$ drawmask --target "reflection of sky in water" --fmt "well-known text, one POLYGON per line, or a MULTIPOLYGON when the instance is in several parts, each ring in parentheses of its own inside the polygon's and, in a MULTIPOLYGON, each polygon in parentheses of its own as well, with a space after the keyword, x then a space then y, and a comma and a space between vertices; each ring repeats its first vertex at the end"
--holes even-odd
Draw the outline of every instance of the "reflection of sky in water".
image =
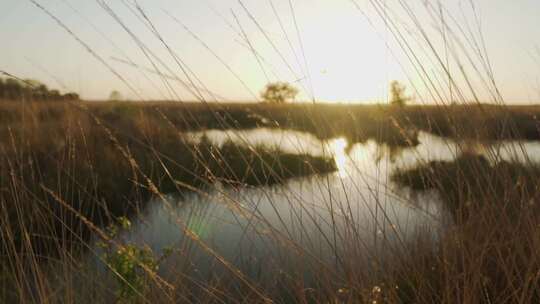
POLYGON ((254 145, 263 145, 271 147, 277 147, 286 152, 302 154, 307 153, 318 155, 323 154, 325 144, 309 133, 276 129, 261 128, 252 130, 240 131, 233 130, 231 131, 212 130, 201 132, 194 132, 187 135, 196 141, 205 135, 213 142, 217 144, 222 144, 229 140, 239 143, 254 145))
MULTIPOLYGON (((338 169, 336 173, 317 177, 293 179, 282 186, 247 188, 236 190, 218 187, 205 196, 188 195, 182 199, 169 198, 174 204, 174 211, 167 210, 160 201, 152 202, 136 222, 131 232, 123 235, 122 239, 148 245, 156 251, 172 246, 179 254, 167 261, 162 269, 183 267, 202 274, 216 271, 215 261, 182 233, 177 222, 182 222, 206 244, 250 275, 264 268, 272 269, 282 267, 300 257, 303 264, 318 260, 331 261, 336 258, 335 253, 354 251, 354 258, 367 261, 386 252, 399 251, 401 246, 425 227, 432 229, 434 238, 448 219, 441 214, 441 203, 436 193, 416 193, 396 187, 388 179, 395 168, 410 167, 432 160, 452 160, 457 154, 458 148, 455 143, 420 132, 420 143, 416 148, 396 149, 378 145, 373 141, 349 147, 344 137, 322 142, 307 133, 280 130, 260 129, 240 132, 208 131, 207 135, 213 142, 222 143, 228 139, 251 145, 264 144, 277 146, 288 152, 331 155, 335 159, 338 169)), ((516 143, 502 143, 499 150, 504 157, 510 159, 512 150, 518 150, 516 143)), ((526 143, 525 148, 531 152, 540 151, 540 144, 526 143)), ((475 146, 475 150, 486 154, 490 149, 482 150, 475 146)), ((200 138, 203 133, 193 133, 193 138, 200 138)))

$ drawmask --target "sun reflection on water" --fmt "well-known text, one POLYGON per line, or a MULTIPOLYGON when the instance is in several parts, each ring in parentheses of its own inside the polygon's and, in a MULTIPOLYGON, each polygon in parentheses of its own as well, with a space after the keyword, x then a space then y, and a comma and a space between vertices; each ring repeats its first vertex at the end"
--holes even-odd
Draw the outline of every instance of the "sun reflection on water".
POLYGON ((337 170, 337 174, 341 177, 345 177, 348 175, 346 170, 347 164, 347 158, 346 149, 348 146, 348 142, 345 138, 341 138, 332 139, 328 144, 329 151, 333 157, 336 164, 337 170))

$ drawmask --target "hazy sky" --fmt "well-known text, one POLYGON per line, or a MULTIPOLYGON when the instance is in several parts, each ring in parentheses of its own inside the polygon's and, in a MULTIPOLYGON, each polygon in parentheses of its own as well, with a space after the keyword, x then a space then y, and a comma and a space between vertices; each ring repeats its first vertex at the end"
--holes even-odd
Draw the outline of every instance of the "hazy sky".
POLYGON ((92 54, 54 20, 28 0, 0 0, 0 69, 21 77, 39 79, 51 87, 77 91, 87 99, 105 99, 113 89, 132 99, 171 99, 194 100, 198 90, 186 89, 180 81, 196 86, 206 99, 255 100, 266 83, 278 80, 292 82, 302 90, 301 99, 316 99, 322 101, 385 101, 388 83, 394 79, 405 82, 420 103, 458 95, 455 87, 462 87, 464 98, 473 98, 467 80, 481 100, 492 100, 491 80, 487 77, 492 71, 497 88, 507 102, 531 103, 540 100, 540 21, 540 0, 448 0, 440 1, 412 0, 402 7, 399 0, 374 1, 362 0, 191 0, 138 0, 139 11, 132 0, 36 0, 92 49, 92 54), (442 65, 446 66, 453 78, 449 79, 442 65), (156 75, 156 71, 171 77, 167 79, 156 75), (386 8, 373 6, 377 3, 386 4, 386 8), (110 12, 105 9, 103 3, 110 6, 110 12))

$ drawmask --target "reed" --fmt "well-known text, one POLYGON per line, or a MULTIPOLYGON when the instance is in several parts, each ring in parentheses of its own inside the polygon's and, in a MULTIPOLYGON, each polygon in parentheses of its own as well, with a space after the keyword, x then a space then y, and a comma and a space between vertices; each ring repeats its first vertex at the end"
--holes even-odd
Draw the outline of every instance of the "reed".
MULTIPOLYGON (((507 106, 496 85, 483 38, 464 28, 441 7, 423 6, 437 28, 434 33, 419 21, 410 1, 373 1, 368 2, 424 87, 433 105, 332 105, 320 103, 283 105, 210 103, 199 91, 196 103, 163 102, 0 102, 0 299, 4 302, 37 303, 133 302, 152 303, 540 303, 540 241, 538 210, 540 168, 529 160, 520 163, 501 160, 496 145, 485 148, 493 158, 468 153, 469 141, 539 140, 538 106, 507 106), (441 228, 420 227, 412 236, 389 220, 393 209, 380 194, 399 196, 399 201, 419 210, 412 198, 394 190, 392 183, 370 185, 371 176, 362 176, 347 189, 344 180, 329 184, 338 166, 331 157, 289 153, 273 147, 247 145, 232 141, 219 145, 204 137, 196 142, 186 136, 189 131, 254 129, 260 127, 304 131, 324 140, 345 137, 350 145, 370 141, 408 149, 417 145, 420 130, 458 142, 458 157, 452 161, 417 160, 420 166, 387 172, 391 158, 377 163, 396 185, 421 192, 434 192, 451 216, 436 219, 441 228), (225 219, 236 225, 242 239, 259 239, 268 247, 239 248, 236 258, 229 261, 201 235, 198 209, 191 209, 186 222, 178 213, 182 208, 168 194, 188 196, 187 192, 214 199, 235 216, 225 219), (122 238, 129 228, 128 219, 143 223, 151 202, 159 202, 182 238, 162 252, 153 252, 149 244, 138 245, 122 238), (322 205, 292 192, 277 200, 272 185, 313 174, 322 179, 316 194, 326 199, 322 205), (368 239, 356 210, 358 206, 373 218, 373 236, 368 239), (251 209, 238 197, 257 186, 263 186, 251 209), (487 92, 492 106, 481 103, 477 91, 487 92), (259 209, 263 200, 274 213, 265 216, 259 209), (358 200, 349 198, 346 194, 366 188, 358 200), (264 260, 255 260, 257 250, 263 250, 264 260), (444 50, 435 45, 443 35, 444 50), (211 269, 206 275, 198 269, 205 265, 211 269), (477 88, 471 87, 471 78, 482 84, 477 88), (277 211, 287 203, 287 213, 277 211), (344 198, 337 195, 339 189, 346 193, 344 198), (432 74, 432 64, 441 74, 432 74), (85 263, 89 256, 98 262, 85 263), (104 244, 101 252, 96 243, 104 244)), ((171 48, 138 3, 125 3, 126 7, 156 37, 192 85, 201 82, 171 48)), ((131 84, 46 7, 33 0, 29 1, 45 13, 131 89, 131 84)), ((153 63, 174 74, 123 21, 105 1, 96 2, 123 27, 153 63)), ((282 59, 286 61, 270 37, 241 0, 242 9, 282 59)), ((301 35, 291 0, 292 19, 301 45, 301 35)), ((164 83, 179 76, 158 74, 164 83)), ((307 61, 302 44, 301 53, 307 69, 307 61)), ((219 55, 198 39, 219 60, 219 55)), ((233 13, 241 32, 243 26, 233 13)), ((226 62, 220 61, 237 78, 226 62)), ((252 49, 260 65, 261 57, 252 49)))

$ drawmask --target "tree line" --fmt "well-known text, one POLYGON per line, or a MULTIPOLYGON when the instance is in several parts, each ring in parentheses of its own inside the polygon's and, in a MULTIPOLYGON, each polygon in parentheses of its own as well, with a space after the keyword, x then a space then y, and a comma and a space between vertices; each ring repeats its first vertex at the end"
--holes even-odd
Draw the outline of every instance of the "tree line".
POLYGON ((0 78, 0 100, 10 100, 15 101, 24 100, 47 101, 80 100, 78 93, 70 92, 63 94, 58 90, 54 89, 50 89, 45 85, 35 80, 25 80, 23 81, 11 78, 4 79, 0 78))

